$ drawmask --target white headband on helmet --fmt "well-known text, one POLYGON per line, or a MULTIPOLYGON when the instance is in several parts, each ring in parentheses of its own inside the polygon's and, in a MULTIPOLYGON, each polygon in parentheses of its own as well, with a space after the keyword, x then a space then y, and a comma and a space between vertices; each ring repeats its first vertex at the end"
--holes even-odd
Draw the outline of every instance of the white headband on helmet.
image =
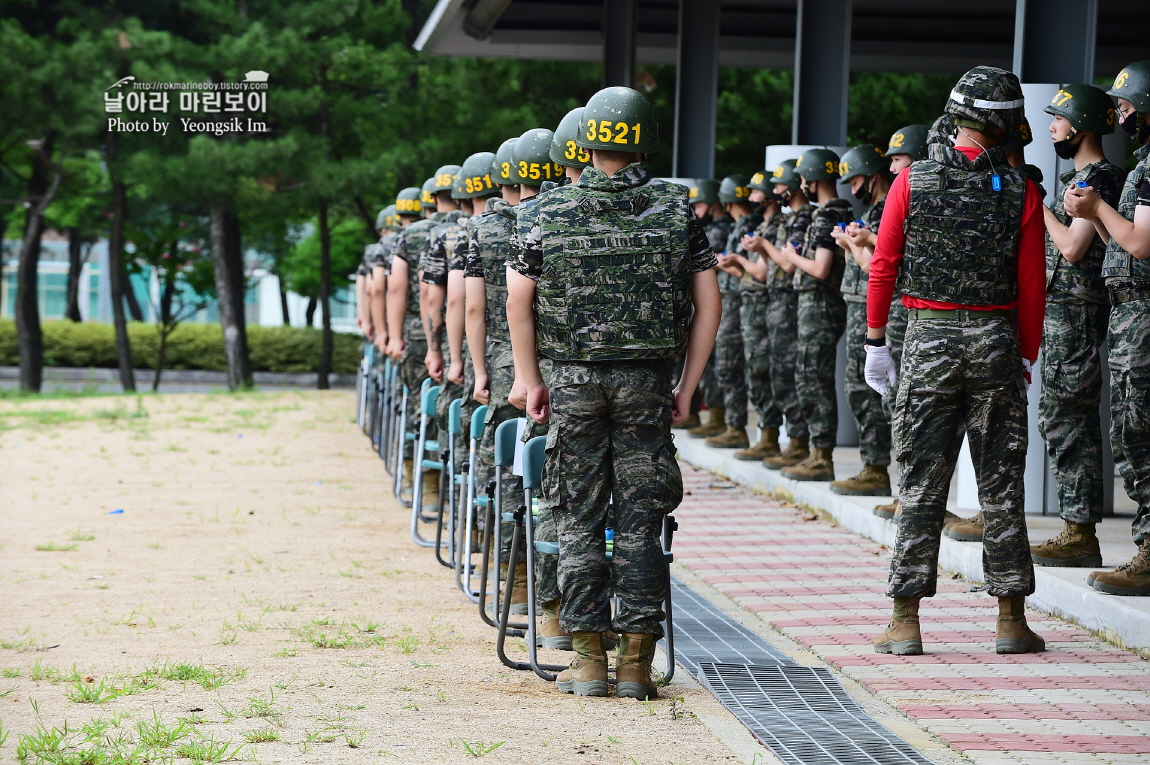
POLYGON ((950 94, 950 99, 960 104, 975 107, 996 110, 1004 110, 1020 108, 1024 105, 1024 98, 1020 98, 1012 101, 991 101, 966 97, 956 91, 952 90, 950 94))

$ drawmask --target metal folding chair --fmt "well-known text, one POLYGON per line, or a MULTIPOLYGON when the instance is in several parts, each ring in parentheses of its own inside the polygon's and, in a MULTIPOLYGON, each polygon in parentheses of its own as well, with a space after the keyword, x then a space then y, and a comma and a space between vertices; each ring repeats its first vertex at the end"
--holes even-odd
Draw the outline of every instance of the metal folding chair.
POLYGON ((367 342, 365 346, 363 356, 359 365, 356 380, 356 398, 357 422, 360 428, 364 431, 365 435, 369 435, 369 421, 367 416, 369 408, 369 378, 372 367, 374 346, 367 342))
POLYGON ((476 566, 473 560, 473 541, 477 523, 478 505, 486 506, 487 496, 477 496, 475 477, 477 466, 477 448, 485 427, 485 420, 489 409, 487 405, 481 405, 474 410, 471 417, 469 433, 468 459, 460 466, 460 474, 453 479, 458 486, 457 534, 455 568, 457 586, 473 602, 479 602, 481 593, 474 588, 472 581, 476 566))
MULTIPOLYGON (((404 447, 408 441, 415 442, 415 433, 408 433, 407 410, 407 402, 410 392, 406 385, 402 385, 402 395, 392 397, 399 403, 392 416, 395 421, 393 435, 390 440, 393 486, 393 493, 397 500, 404 506, 411 506, 414 495, 414 485, 406 497, 402 486, 403 480, 403 473, 404 447)), ((397 379, 397 386, 401 383, 397 379)))
POLYGON ((448 405, 447 448, 440 451, 441 463, 441 498, 439 507, 436 536, 436 555, 440 563, 448 568, 457 569, 458 553, 461 548, 456 539, 456 530, 459 525, 458 510, 461 505, 459 494, 459 490, 462 485, 462 477, 457 468, 457 437, 462 433, 462 398, 457 398, 448 405), (447 544, 443 544, 445 517, 447 528, 447 544), (444 558, 441 551, 444 546, 448 549, 448 557, 444 558), (444 492, 448 493, 446 507, 442 500, 444 492))
POLYGON ((430 378, 422 383, 420 398, 420 415, 418 436, 413 453, 413 482, 411 533, 412 539, 419 545, 425 547, 437 547, 437 540, 423 537, 420 531, 420 524, 438 523, 439 515, 442 510, 443 498, 443 472, 440 473, 440 492, 433 514, 426 513, 423 507, 422 477, 425 470, 440 470, 441 464, 440 460, 427 458, 427 454, 437 454, 441 449, 438 441, 427 438, 428 425, 435 416, 436 404, 441 388, 432 384, 430 378))
MULTIPOLYGON (((479 487, 475 486, 475 473, 473 468, 471 482, 475 491, 476 514, 483 508, 484 520, 480 582, 477 598, 481 619, 490 626, 501 629, 500 622, 502 590, 498 560, 502 544, 502 522, 506 514, 503 507, 503 477, 506 471, 511 471, 519 444, 518 427, 521 417, 501 423, 496 429, 494 444, 494 477, 484 489, 486 493, 479 495, 479 487), (491 590, 492 600, 492 615, 488 616, 486 599, 493 561, 495 573, 491 590)), ((526 625, 508 625, 520 631, 526 629, 526 625)), ((473 426, 474 443, 478 443, 479 435, 473 426)))
POLYGON ((395 433, 399 426, 396 408, 396 401, 400 393, 399 387, 398 366, 388 357, 385 361, 382 374, 377 374, 379 422, 379 454, 389 475, 394 473, 392 457, 394 450, 395 433))

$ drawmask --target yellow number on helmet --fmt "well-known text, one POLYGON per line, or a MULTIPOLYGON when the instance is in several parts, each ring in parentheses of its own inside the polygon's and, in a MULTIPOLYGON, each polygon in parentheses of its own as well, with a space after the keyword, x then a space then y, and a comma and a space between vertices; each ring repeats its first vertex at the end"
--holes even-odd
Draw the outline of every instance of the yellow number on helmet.
POLYGON ((773 171, 772 176, 774 178, 781 178, 784 174, 784 167, 780 165, 773 171))
POLYGON ((849 163, 845 161, 839 163, 839 174, 843 176, 847 175, 849 172, 849 163))
POLYGON ((827 174, 835 175, 837 163, 832 161, 825 161, 825 167, 827 174))
POLYGON ((890 139, 890 147, 898 148, 902 147, 906 136, 902 133, 897 133, 890 139))
POLYGON ((633 140, 635 144, 640 144, 641 123, 636 123, 632 128, 634 136, 633 140))
POLYGON ((566 142, 566 150, 564 153, 565 158, 569 160, 575 160, 577 153, 577 147, 574 140, 570 140, 566 142))
POLYGON ((593 119, 589 119, 587 123, 586 139, 590 141, 596 140, 596 127, 597 121, 593 119))
POLYGON ((1129 72, 1126 70, 1122 70, 1116 78, 1114 82, 1114 88, 1119 89, 1123 88, 1129 80, 1129 72))
POLYGON ((530 163, 529 173, 521 173, 521 175, 526 175, 533 180, 538 180, 541 178, 541 174, 540 167, 538 163, 530 163))
POLYGON ((611 142, 613 138, 611 127, 613 122, 604 120, 600 122, 598 133, 599 140, 603 142, 611 142))
POLYGON ((591 158, 589 151, 581 147, 579 147, 577 155, 578 161, 586 163, 586 162, 590 162, 591 158))
POLYGON ((754 184, 761 184, 764 179, 764 175, 760 172, 752 176, 751 183, 754 184))
POLYGON ((613 140, 614 143, 624 144, 627 143, 626 137, 629 131, 629 126, 625 123, 620 122, 618 125, 618 131, 613 140))
POLYGON ((518 164, 518 173, 521 178, 527 177, 528 173, 528 163, 525 161, 520 161, 518 164))
POLYGON ((510 177, 511 167, 509 162, 503 162, 501 168, 501 172, 502 178, 506 179, 510 177))
POLYGON ((1114 125, 1116 117, 1115 111, 1112 107, 1107 110, 1107 114, 1106 121, 1107 125, 1114 125))
POLYGON ((697 198, 699 195, 699 191, 698 187, 691 187, 689 193, 689 198, 697 198))

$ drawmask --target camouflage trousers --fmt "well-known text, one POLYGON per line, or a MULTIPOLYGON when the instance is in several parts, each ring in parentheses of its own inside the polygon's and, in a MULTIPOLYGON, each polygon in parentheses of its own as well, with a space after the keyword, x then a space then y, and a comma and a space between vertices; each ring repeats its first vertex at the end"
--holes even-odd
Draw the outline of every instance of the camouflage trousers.
POLYGON ((743 293, 740 311, 746 389, 749 402, 756 412, 760 428, 779 428, 783 422, 783 414, 772 395, 771 382, 771 360, 768 325, 769 293, 765 291, 743 293))
POLYGON ((1044 321, 1041 379, 1042 387, 1039 405, 1039 425, 1058 487, 1059 514, 1065 520, 1080 523, 1098 523, 1102 517, 1104 475, 1102 458, 1103 440, 1099 411, 1103 380, 1100 346, 1105 341, 1109 307, 1068 298, 1066 300, 1048 301, 1044 321))
POLYGON ((798 293, 793 290, 770 290, 766 314, 769 353, 771 396, 777 407, 785 414, 787 437, 792 438, 807 438, 809 434, 798 399, 795 383, 795 366, 797 349, 798 293))
POLYGON ((1111 439, 1116 463, 1123 478, 1126 492, 1138 505, 1132 528, 1133 539, 1139 545, 1150 537, 1150 295, 1148 299, 1125 302, 1112 307, 1109 322, 1109 363, 1111 374, 1111 439))
MULTIPOLYGON (((496 430, 502 423, 522 416, 523 412, 507 402, 514 379, 514 365, 510 343, 489 342, 487 346, 487 362, 489 401, 483 432, 477 447, 475 478, 475 496, 486 494, 488 484, 494 477, 494 451, 496 430)), ((513 475, 508 467, 502 474, 502 502, 504 511, 513 511, 522 504, 524 495, 521 477, 513 475)), ((505 563, 509 560, 512 533, 514 529, 514 523, 503 523, 501 530, 500 562, 505 563)), ((524 547, 519 553, 517 562, 526 560, 526 552, 524 547)))
MULTIPOLYGON (((538 553, 535 556, 536 600, 541 605, 561 598, 557 577, 558 556, 538 553)), ((553 510, 553 500, 540 491, 538 495, 538 514, 535 519, 534 538, 539 541, 558 543, 558 535, 553 510)), ((536 437, 547 437, 550 425, 529 420, 523 436, 524 444, 536 437)), ((551 361, 546 359, 540 359, 540 366, 544 381, 549 383, 551 375, 551 361)))
POLYGON ((683 498, 683 485, 670 430, 671 387, 669 362, 617 362, 585 363, 556 361, 550 383, 551 417, 543 479, 543 494, 552 501, 559 542, 558 579, 563 598, 559 620, 565 632, 602 632, 607 630, 662 635, 663 605, 669 583, 661 543, 662 518, 676 508, 683 498), (605 528, 614 528, 613 565, 605 557, 605 528), (612 622, 610 602, 613 585, 620 604, 612 622))
POLYGON ((883 397, 866 383, 864 374, 866 359, 865 340, 867 332, 866 302, 848 302, 846 322, 846 361, 845 388, 849 406, 855 420, 859 435, 860 456, 864 465, 885 466, 890 465, 892 440, 890 421, 884 407, 883 397))
POLYGON ((821 289, 798 292, 797 350, 795 369, 795 385, 804 420, 808 428, 811 447, 833 448, 837 441, 838 417, 836 380, 835 380, 837 345, 845 329, 846 313, 845 304, 841 296, 821 289))
MULTIPOLYGON (((901 378, 901 364, 904 341, 907 329, 909 310, 903 305, 901 295, 896 295, 891 305, 886 328, 886 337, 888 346, 898 374, 901 378)), ((893 406, 895 399, 896 390, 891 390, 883 399, 883 406, 889 423, 894 424, 893 406)))
MULTIPOLYGON (((698 388, 703 403, 709 409, 725 407, 725 398, 723 390, 719 385, 716 376, 716 351, 714 347, 700 380, 698 388)), ((672 378, 678 380, 677 375, 672 378)))
POLYGON ((902 509, 886 595, 894 597, 929 597, 935 595, 939 544, 952 475, 958 458, 965 425, 978 484, 979 501, 985 521, 982 560, 987 593, 998 597, 1033 594, 1035 585, 1024 514, 1024 474, 1027 443, 1027 403, 1019 345, 1013 319, 1003 314, 963 317, 958 311, 954 319, 914 319, 913 315, 906 335, 901 376, 895 406, 895 450, 902 472, 900 495, 902 509))
POLYGON ((722 393, 726 425, 730 427, 745 427, 747 423, 747 391, 744 370, 744 353, 740 317, 741 295, 736 288, 722 295, 722 316, 714 347, 716 381, 722 393))
MULTIPOLYGON (((420 415, 420 394, 423 381, 429 378, 425 362, 427 342, 420 325, 419 317, 414 317, 409 315, 405 322, 404 333, 406 342, 404 353, 400 360, 399 376, 402 383, 407 389, 406 418, 408 430, 418 434, 420 415)), ((403 459, 411 459, 414 451, 415 443, 405 439, 403 447, 403 459)), ((428 438, 435 438, 435 426, 433 421, 428 428, 428 438)))
POLYGON ((447 433, 450 404, 457 399, 462 399, 461 412, 461 432, 456 438, 456 447, 465 453, 469 429, 470 417, 477 405, 472 395, 474 388, 474 371, 469 352, 465 343, 463 353, 463 383, 459 384, 449 381, 446 376, 446 367, 436 408, 436 422, 441 431, 447 433))

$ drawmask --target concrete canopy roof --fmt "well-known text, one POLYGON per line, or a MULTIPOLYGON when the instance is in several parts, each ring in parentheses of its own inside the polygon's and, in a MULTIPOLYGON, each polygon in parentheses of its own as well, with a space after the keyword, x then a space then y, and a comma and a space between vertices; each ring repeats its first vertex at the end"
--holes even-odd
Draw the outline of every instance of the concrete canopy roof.
MULTIPOLYGON (((1010 0, 965 0, 961 4, 942 0, 854 0, 852 19, 851 69, 858 71, 927 72, 960 72, 981 63, 1011 68, 1015 37, 1015 3, 1010 0)), ((417 49, 437 55, 601 62, 603 0, 440 0, 414 43, 417 49)), ((722 0, 719 65, 767 68, 793 68, 797 11, 797 0, 722 0)), ((1095 70, 1103 77, 1115 72, 1131 61, 1150 57, 1150 48, 1140 42, 1150 39, 1150 3, 1145 0, 1099 0, 1095 70)), ((678 0, 637 0, 637 62, 670 65, 676 62, 678 14, 678 0)))

